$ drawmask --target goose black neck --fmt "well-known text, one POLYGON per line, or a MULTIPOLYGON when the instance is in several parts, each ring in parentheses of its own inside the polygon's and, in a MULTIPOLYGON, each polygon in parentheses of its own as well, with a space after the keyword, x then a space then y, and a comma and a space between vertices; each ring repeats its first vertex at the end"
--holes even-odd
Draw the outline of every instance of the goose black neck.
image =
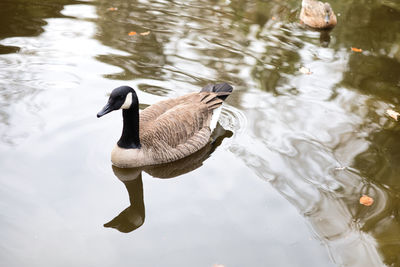
POLYGON ((124 183, 128 192, 129 197, 131 205, 131 206, 135 206, 136 210, 141 210, 144 215, 144 210, 143 191, 142 176, 140 171, 139 177, 133 180, 125 182, 124 183))
POLYGON ((123 109, 122 114, 123 112, 123 129, 122 134, 117 144, 118 144, 119 147, 129 149, 137 149, 141 148, 141 146, 139 136, 139 114, 138 105, 132 105, 132 107, 128 109, 123 109))

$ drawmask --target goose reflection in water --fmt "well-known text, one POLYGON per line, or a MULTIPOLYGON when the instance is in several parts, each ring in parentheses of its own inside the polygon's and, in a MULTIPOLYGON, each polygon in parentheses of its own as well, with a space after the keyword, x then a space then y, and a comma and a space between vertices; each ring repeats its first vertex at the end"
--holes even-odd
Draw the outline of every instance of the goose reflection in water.
POLYGON ((222 142, 224 138, 228 138, 233 135, 232 131, 226 130, 219 124, 218 124, 211 137, 211 141, 204 147, 195 153, 187 157, 177 161, 165 164, 145 167, 141 168, 120 168, 112 166, 113 172, 120 181, 123 182, 128 192, 130 202, 130 206, 125 209, 113 219, 103 226, 109 228, 114 228, 124 233, 128 233, 133 231, 142 226, 145 220, 145 208, 143 194, 142 171, 144 171, 150 175, 157 178, 173 178, 190 172, 202 166, 204 161, 209 157, 222 142))

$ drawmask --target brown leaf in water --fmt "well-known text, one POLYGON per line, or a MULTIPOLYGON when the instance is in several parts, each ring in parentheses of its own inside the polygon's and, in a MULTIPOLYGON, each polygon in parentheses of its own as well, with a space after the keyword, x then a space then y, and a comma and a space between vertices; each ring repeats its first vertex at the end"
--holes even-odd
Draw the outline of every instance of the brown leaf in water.
POLYGON ((116 11, 119 9, 116 7, 112 7, 108 8, 108 11, 116 11))
POLYGON ((310 71, 311 70, 307 68, 303 66, 303 68, 302 66, 299 70, 301 73, 309 75, 313 73, 310 71))
POLYGON ((371 206, 372 205, 374 201, 373 198, 370 197, 366 195, 363 195, 360 199, 360 204, 367 206, 371 206))
POLYGON ((270 19, 275 20, 276 20, 276 17, 275 16, 271 16, 273 17, 270 19))
POLYGON ((363 51, 363 50, 359 48, 351 47, 351 50, 354 52, 359 52, 359 53, 363 51))
POLYGON ((148 32, 144 32, 140 33, 140 35, 145 36, 150 34, 150 31, 146 31, 148 32))
POLYGON ((398 117, 400 116, 400 113, 397 112, 391 109, 387 109, 389 110, 386 110, 387 115, 388 115, 397 121, 398 121, 398 117))
POLYGON ((128 33, 129 36, 133 36, 137 34, 135 31, 132 31, 128 33))

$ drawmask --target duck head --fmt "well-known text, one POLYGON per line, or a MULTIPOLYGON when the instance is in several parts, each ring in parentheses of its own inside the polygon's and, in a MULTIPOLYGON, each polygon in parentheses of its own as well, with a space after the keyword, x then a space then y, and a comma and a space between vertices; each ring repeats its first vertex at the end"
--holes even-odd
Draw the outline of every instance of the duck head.
POLYGON ((329 3, 324 3, 324 20, 327 25, 330 23, 330 19, 331 15, 333 12, 331 7, 329 3))
POLYGON ((97 113, 97 117, 99 118, 112 111, 122 109, 129 109, 134 106, 138 106, 138 102, 137 98, 136 93, 131 87, 127 86, 121 86, 119 87, 114 89, 110 95, 110 96, 107 103, 100 112, 97 113))

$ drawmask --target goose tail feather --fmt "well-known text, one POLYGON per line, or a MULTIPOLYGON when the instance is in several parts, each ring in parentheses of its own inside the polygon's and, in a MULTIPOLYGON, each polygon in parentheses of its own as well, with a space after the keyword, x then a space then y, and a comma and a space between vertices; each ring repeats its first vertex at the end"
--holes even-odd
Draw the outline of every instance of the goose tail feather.
POLYGON ((222 100, 224 100, 232 93, 233 89, 233 87, 227 83, 222 83, 218 84, 209 84, 202 88, 201 91, 202 92, 213 92, 217 93, 217 97, 222 100))

